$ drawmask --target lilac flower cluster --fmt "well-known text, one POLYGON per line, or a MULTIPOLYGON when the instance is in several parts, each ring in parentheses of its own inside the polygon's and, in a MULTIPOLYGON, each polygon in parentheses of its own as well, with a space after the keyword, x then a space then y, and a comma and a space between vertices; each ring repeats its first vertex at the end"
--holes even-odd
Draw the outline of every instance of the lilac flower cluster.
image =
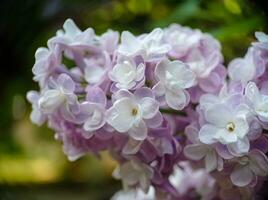
POLYGON ((223 59, 220 43, 210 35, 205 33, 175 24, 164 29, 156 28, 150 33, 136 36, 125 30, 120 36, 118 32, 110 30, 99 36, 91 28, 81 31, 72 20, 68 19, 54 37, 48 40, 47 48, 38 48, 35 55, 36 60, 33 68, 34 80, 39 83, 40 91, 31 91, 26 95, 32 106, 31 121, 38 125, 46 124, 55 131, 55 138, 63 143, 63 152, 73 161, 88 153, 98 155, 102 151, 109 151, 119 164, 113 174, 115 178, 122 180, 124 190, 115 194, 112 200, 127 199, 194 199, 198 197, 202 199, 241 199, 253 197, 268 173, 268 160, 266 155, 268 148, 268 36, 259 32, 255 33, 258 41, 252 44, 244 58, 234 59, 227 68, 223 65, 223 59), (66 65, 67 61, 73 65, 66 65))

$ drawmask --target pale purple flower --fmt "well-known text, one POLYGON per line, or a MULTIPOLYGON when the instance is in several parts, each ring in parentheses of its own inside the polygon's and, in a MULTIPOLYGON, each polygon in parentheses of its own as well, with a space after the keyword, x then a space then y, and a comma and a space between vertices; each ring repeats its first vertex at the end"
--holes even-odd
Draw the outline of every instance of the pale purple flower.
POLYGON ((131 160, 124 163, 119 167, 114 170, 113 176, 118 179, 121 179, 123 183, 124 188, 127 189, 139 187, 146 193, 149 191, 150 187, 150 179, 151 181, 153 175, 153 171, 150 166, 147 165, 143 163, 136 159, 131 159, 131 160))
POLYGON ((181 162, 176 166, 174 166, 174 170, 173 174, 169 177, 170 182, 172 185, 178 192, 180 196, 186 196, 189 191, 194 188, 199 195, 200 195, 202 200, 208 199, 212 199, 215 195, 215 181, 205 170, 201 169, 195 170, 191 167, 190 163, 186 161, 187 162, 181 162))
POLYGON ((258 42, 253 43, 253 45, 258 47, 259 48, 263 49, 264 50, 268 50, 268 35, 262 32, 255 32, 255 37, 257 38, 258 42))
POLYGON ((184 27, 180 25, 176 24, 171 24, 168 28, 164 29, 164 40, 172 47, 169 53, 168 54, 172 57, 177 58, 181 58, 188 54, 188 53, 192 48, 196 48, 197 47, 202 36, 202 33, 198 30, 194 30, 187 27, 184 27))
POLYGON ((130 57, 141 56, 145 61, 149 61, 161 58, 162 57, 170 50, 170 45, 162 42, 164 33, 163 32, 160 28, 155 28, 151 33, 143 35, 136 37, 131 33, 127 31, 123 31, 122 35, 121 36, 121 44, 120 44, 118 49, 118 53, 124 56, 130 57))
POLYGON ((249 82, 251 83, 248 83, 245 89, 245 94, 246 96, 249 100, 252 105, 253 110, 262 122, 268 122, 268 96, 266 95, 262 95, 254 82, 249 82))
POLYGON ((253 181, 254 177, 259 176, 263 177, 268 175, 268 160, 265 154, 258 150, 253 150, 249 152, 249 154, 239 158, 237 158, 237 163, 238 163, 235 167, 230 177, 232 182, 236 185, 241 187, 245 186, 249 184, 253 181))
POLYGON ((65 50, 65 55, 70 58, 74 58, 79 54, 83 55, 84 53, 93 49, 97 44, 96 36, 94 30, 90 28, 86 29, 85 31, 81 31, 76 25, 73 21, 72 19, 68 19, 64 22, 63 26, 63 30, 58 30, 56 36, 52 38, 48 41, 48 46, 52 49, 54 48, 55 44, 60 44, 65 50))
POLYGON ((84 66, 85 64, 84 73, 84 78, 88 83, 88 84, 96 86, 103 86, 107 81, 110 82, 110 81, 107 74, 110 69, 112 65, 112 62, 110 57, 108 53, 104 51, 104 52, 95 56, 93 56, 89 58, 84 59, 84 66))
POLYGON ((127 133, 131 137, 136 140, 144 140, 147 136, 148 131, 148 127, 156 127, 160 125, 159 122, 162 122, 157 119, 162 118, 159 111, 159 107, 158 103, 154 98, 152 91, 148 88, 140 88, 134 92, 134 95, 126 90, 119 90, 114 96, 115 100, 112 107, 108 109, 106 114, 107 116, 107 123, 111 125, 114 129, 121 133, 127 133))
POLYGON ((103 90, 97 87, 91 87, 87 89, 87 96, 86 101, 81 104, 80 105, 80 112, 77 116, 77 118, 80 118, 83 122, 83 128, 85 131, 84 135, 88 138, 92 137, 95 132, 93 132, 101 128, 105 125, 106 121, 105 116, 106 109, 105 109, 107 101, 106 98, 105 94, 103 90))
POLYGON ((36 60, 34 65, 32 71, 34 75, 34 80, 39 82, 40 86, 40 87, 44 87, 48 80, 50 76, 52 76, 56 69, 56 68, 60 66, 60 63, 61 59, 59 56, 59 48, 56 48, 56 52, 54 52, 49 49, 42 47, 41 47, 36 50, 35 57, 36 60))
POLYGON ((61 74, 57 79, 56 81, 51 81, 51 88, 48 89, 43 92, 41 97, 39 99, 38 104, 39 108, 43 113, 47 114, 51 114, 58 110, 62 113, 66 120, 74 120, 73 116, 79 112, 79 107, 77 97, 74 93, 75 88, 75 84, 71 78, 67 75, 65 74, 61 74))
POLYGON ((163 60, 157 65, 155 70, 155 74, 159 81, 154 87, 153 89, 157 97, 165 96, 166 104, 173 109, 178 110, 182 110, 189 102, 189 94, 185 89, 189 88, 195 85, 196 82, 195 75, 188 67, 187 65, 179 61, 175 61, 163 60))
POLYGON ((206 144, 211 144, 219 142, 225 145, 231 150, 237 154, 246 153, 249 151, 249 140, 247 136, 249 130, 249 126, 246 117, 247 111, 244 106, 239 107, 235 110, 233 110, 225 104, 221 103, 222 104, 215 104, 205 111, 205 118, 208 123, 201 127, 199 134, 200 141, 206 144))
POLYGON ((145 64, 143 63, 136 63, 135 60, 126 58, 121 58, 115 66, 114 66, 109 75, 110 79, 115 82, 115 86, 120 89, 125 89, 129 90, 132 89, 136 89, 139 87, 143 86, 145 82, 145 64))
POLYGON ((125 190, 115 194, 111 200, 130 199, 152 200, 195 199, 237 199, 242 198, 253 199, 264 178, 268 175, 268 160, 266 156, 268 149, 268 78, 268 37, 265 33, 257 32, 255 37, 259 40, 253 43, 243 58, 236 58, 229 65, 228 74, 230 79, 226 80, 227 70, 224 66, 220 42, 209 34, 193 29, 174 24, 165 29, 157 28, 149 33, 135 36, 127 31, 122 32, 120 41, 118 32, 109 30, 101 35, 96 35, 93 29, 80 30, 71 19, 67 19, 62 28, 48 42, 48 48, 38 48, 35 55, 35 63, 33 68, 34 80, 39 83, 40 91, 31 91, 27 93, 27 98, 32 105, 31 121, 39 126, 47 122, 48 127, 55 131, 55 138, 62 142, 64 152, 71 162, 89 153, 99 156, 102 151, 108 151, 119 165, 114 175, 122 181, 125 190), (65 59, 73 61, 73 66, 64 66, 65 59))
POLYGON ((43 113, 40 109, 38 105, 38 102, 40 98, 40 94, 36 91, 29 91, 27 94, 27 99, 32 105, 32 111, 30 117, 31 121, 36 124, 40 126, 44 124, 47 118, 46 114, 43 113))

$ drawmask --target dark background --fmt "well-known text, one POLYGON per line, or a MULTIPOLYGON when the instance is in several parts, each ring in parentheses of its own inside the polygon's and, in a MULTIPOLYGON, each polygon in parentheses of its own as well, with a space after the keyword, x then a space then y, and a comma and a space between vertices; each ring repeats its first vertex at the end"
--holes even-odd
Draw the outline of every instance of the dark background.
MULTIPOLYGON (((56 30, 61 28, 65 19, 72 18, 82 30, 91 25, 99 35, 110 28, 118 31, 129 30, 137 34, 149 31, 156 27, 165 27, 172 23, 177 23, 199 29, 212 34, 221 41, 226 65, 233 58, 244 55, 248 47, 254 39, 254 31, 261 31, 268 32, 267 8, 266 1, 232 0, 108 0, 0 0, 0 59, 1 63, 0 70, 0 200, 7 200, 32 200, 74 199, 79 200, 88 199, 92 200, 107 199, 120 187, 120 183, 113 180, 110 175, 116 164, 105 152, 101 161, 91 156, 87 156, 73 163, 69 162, 63 154, 59 143, 54 141, 53 133, 44 126, 40 127, 31 124, 29 120, 30 106, 25 99, 26 91, 39 88, 32 80, 31 69, 34 63, 34 54, 36 49, 41 46, 46 46, 46 41, 55 34, 56 30)), ((264 199, 265 187, 259 196, 264 199)))

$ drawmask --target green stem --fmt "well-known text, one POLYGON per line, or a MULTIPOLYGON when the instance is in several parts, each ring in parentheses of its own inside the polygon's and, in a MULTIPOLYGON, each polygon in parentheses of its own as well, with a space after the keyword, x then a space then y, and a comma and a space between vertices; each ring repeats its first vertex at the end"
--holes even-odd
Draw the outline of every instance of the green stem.
POLYGON ((186 113, 185 113, 181 111, 174 110, 164 109, 160 109, 161 114, 162 113, 174 115, 181 116, 186 116, 186 113))

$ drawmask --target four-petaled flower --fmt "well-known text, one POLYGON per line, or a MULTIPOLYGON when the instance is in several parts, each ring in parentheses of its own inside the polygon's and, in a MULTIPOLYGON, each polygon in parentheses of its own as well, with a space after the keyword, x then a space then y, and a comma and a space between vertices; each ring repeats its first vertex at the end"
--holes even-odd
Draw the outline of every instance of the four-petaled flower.
POLYGON ((116 130, 121 133, 127 132, 129 136, 136 140, 143 140, 147 137, 148 127, 156 127, 160 125, 162 121, 162 116, 159 111, 159 107, 158 103, 154 98, 152 91, 148 88, 141 88, 137 90, 133 94, 126 90, 120 90, 114 95, 115 101, 112 107, 108 109, 106 114, 107 116, 107 122, 116 130))
POLYGON ((163 60, 157 65, 155 70, 155 74, 159 81, 153 88, 157 97, 165 96, 166 104, 173 109, 178 110, 182 110, 189 102, 190 97, 188 93, 185 89, 189 88, 195 85, 196 77, 194 73, 189 69, 187 65, 179 61, 175 61, 163 60))

